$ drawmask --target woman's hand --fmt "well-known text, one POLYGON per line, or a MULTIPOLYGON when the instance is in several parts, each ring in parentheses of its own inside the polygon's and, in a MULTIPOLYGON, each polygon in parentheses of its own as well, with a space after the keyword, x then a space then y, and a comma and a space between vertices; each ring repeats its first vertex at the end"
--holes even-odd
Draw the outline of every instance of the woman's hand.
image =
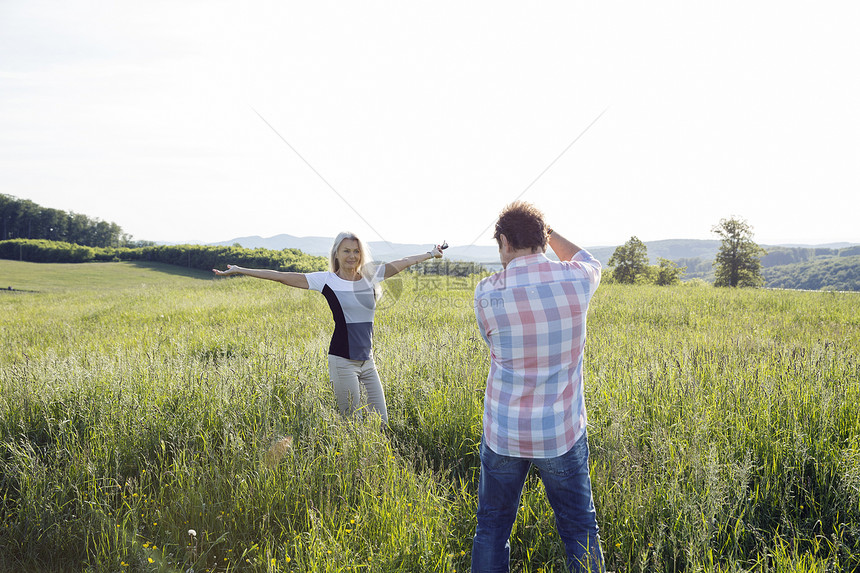
POLYGON ((442 258, 443 256, 442 247, 443 249, 442 245, 437 245, 429 252, 433 258, 442 258))
POLYGON ((239 274, 239 267, 235 265, 231 265, 227 264, 227 269, 223 271, 216 269, 212 269, 215 274, 219 276, 231 276, 229 275, 239 274))

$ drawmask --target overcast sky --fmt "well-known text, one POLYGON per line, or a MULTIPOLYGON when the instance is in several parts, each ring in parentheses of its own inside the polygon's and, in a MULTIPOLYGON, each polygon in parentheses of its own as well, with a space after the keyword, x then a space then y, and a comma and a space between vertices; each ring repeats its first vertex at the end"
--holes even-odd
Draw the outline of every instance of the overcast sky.
POLYGON ((761 244, 860 242, 860 1, 589 2, 309 1, 238 2, 158 0, 116 2, 0 0, 0 193, 116 223, 138 240, 217 242, 247 235, 331 236, 348 228, 368 239, 415 243, 491 244, 490 226, 503 205, 519 197, 541 206, 554 228, 581 245, 617 245, 636 235, 642 240, 718 238, 710 230, 722 217, 745 217, 761 244))

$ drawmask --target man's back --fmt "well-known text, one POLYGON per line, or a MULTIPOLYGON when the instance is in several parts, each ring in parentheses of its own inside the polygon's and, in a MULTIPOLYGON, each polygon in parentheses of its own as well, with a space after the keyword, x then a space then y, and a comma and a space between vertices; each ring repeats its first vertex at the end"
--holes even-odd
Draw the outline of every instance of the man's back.
POLYGON ((519 257, 510 262, 505 270, 482 281, 475 290, 475 309, 479 327, 491 350, 491 366, 485 399, 484 428, 488 446, 499 454, 529 458, 555 457, 568 451, 585 431, 586 416, 583 392, 582 358, 585 341, 588 304, 599 282, 601 264, 586 251, 580 251, 568 262, 551 261, 542 253, 519 257))

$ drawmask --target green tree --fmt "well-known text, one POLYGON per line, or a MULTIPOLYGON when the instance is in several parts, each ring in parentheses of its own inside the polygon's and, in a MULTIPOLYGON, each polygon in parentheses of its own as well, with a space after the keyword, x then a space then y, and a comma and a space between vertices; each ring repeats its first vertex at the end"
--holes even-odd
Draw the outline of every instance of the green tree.
POLYGON ((648 271, 648 265, 647 248, 645 244, 635 236, 632 236, 626 243, 616 248, 608 262, 609 266, 613 267, 612 272, 612 276, 616 282, 627 284, 632 284, 636 282, 637 278, 646 275, 648 271))
POLYGON ((17 238, 38 239, 72 243, 94 247, 124 246, 131 242, 131 236, 124 233, 119 225, 90 218, 84 215, 39 206, 31 201, 18 199, 10 195, 0 194, 0 240, 17 238))
POLYGON ((661 286, 665 286, 677 284, 681 283, 681 277, 686 273, 686 267, 680 267, 673 261, 663 258, 659 258, 655 274, 655 284, 661 286))
POLYGON ((741 287, 758 286, 764 283, 761 274, 761 257, 767 252, 752 240, 753 234, 751 225, 743 219, 733 217, 729 219, 721 219, 719 224, 711 230, 723 239, 714 262, 715 270, 715 286, 741 287))

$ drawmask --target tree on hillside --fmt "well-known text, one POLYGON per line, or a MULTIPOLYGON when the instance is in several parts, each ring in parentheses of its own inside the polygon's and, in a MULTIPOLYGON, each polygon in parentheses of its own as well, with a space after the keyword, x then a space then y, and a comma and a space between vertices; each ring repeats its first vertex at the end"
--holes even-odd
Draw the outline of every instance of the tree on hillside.
POLYGON ((673 261, 663 258, 658 259, 659 264, 656 268, 654 281, 656 285, 661 286, 680 284, 681 278, 686 273, 686 267, 681 267, 673 261))
POLYGON ((616 282, 627 284, 631 284, 635 283, 637 278, 647 274, 648 270, 647 246, 635 236, 632 236, 626 243, 616 248, 608 262, 609 266, 613 267, 612 272, 612 276, 616 282))
POLYGON ((743 219, 733 217, 729 219, 721 219, 719 224, 711 230, 722 238, 722 243, 719 249, 714 262, 716 279, 715 286, 743 287, 760 286, 763 282, 761 274, 761 257, 767 252, 752 240, 753 235, 751 225, 743 219))

